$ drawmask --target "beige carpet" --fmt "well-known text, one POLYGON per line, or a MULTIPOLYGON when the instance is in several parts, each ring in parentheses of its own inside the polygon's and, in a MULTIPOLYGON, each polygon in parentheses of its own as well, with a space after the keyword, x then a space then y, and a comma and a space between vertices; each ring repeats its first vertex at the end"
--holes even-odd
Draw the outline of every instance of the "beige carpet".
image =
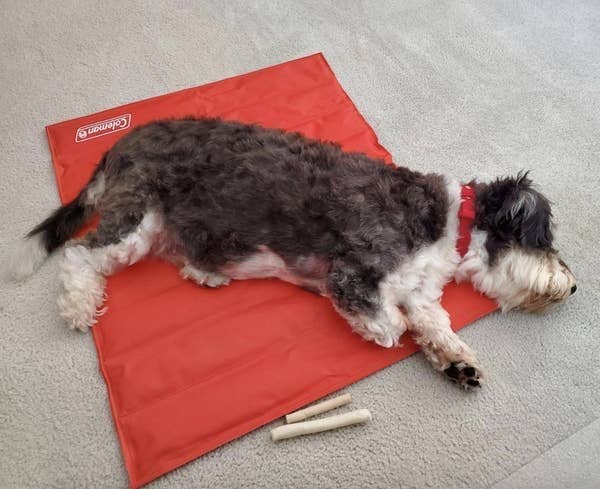
MULTIPOLYGON (((370 408, 375 419, 367 426, 275 444, 268 439, 268 426, 229 444, 151 484, 155 488, 488 488, 600 488, 600 335, 598 331, 600 185, 600 10, 597 1, 556 2, 539 0, 524 2, 464 0, 328 2, 318 1, 82 1, 1 1, 0 34, 1 144, 0 185, 0 260, 10 244, 59 204, 44 133, 44 125, 135 100, 213 81, 322 50, 348 92, 399 164, 483 179, 527 168, 555 204, 559 248, 579 278, 579 290, 571 302, 544 316, 492 315, 460 333, 478 351, 490 378, 482 391, 466 395, 430 369, 419 354, 349 388, 357 406, 370 408)), ((0 488, 119 488, 128 485, 91 336, 68 332, 57 315, 57 259, 53 259, 25 285, 0 284, 0 488)))

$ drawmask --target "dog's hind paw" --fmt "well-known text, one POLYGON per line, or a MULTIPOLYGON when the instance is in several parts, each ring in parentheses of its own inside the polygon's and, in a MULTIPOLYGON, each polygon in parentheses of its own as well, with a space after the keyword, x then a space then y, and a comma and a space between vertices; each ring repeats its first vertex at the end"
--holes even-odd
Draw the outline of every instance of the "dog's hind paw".
POLYGON ((74 246, 65 249, 65 258, 62 263, 59 278, 62 283, 62 289, 57 302, 60 315, 65 321, 69 328, 75 330, 86 331, 96 323, 98 316, 104 313, 105 309, 101 308, 105 298, 105 277, 96 271, 90 264, 88 250, 82 246, 74 246))
POLYGON ((482 372, 476 367, 466 362, 452 362, 449 367, 443 370, 444 374, 453 382, 461 386, 466 390, 471 390, 477 387, 481 387, 482 379, 482 372))
POLYGON ((230 282, 230 278, 217 272, 207 272, 200 269, 196 268, 189 264, 187 264, 182 268, 180 270, 180 276, 185 279, 195 281, 198 285, 215 288, 228 285, 230 282))
POLYGON ((59 296, 57 303, 59 308, 60 316, 64 319, 69 329, 85 332, 97 322, 97 317, 103 315, 107 308, 101 308, 103 299, 96 300, 90 297, 81 297, 74 294, 64 293, 59 296))

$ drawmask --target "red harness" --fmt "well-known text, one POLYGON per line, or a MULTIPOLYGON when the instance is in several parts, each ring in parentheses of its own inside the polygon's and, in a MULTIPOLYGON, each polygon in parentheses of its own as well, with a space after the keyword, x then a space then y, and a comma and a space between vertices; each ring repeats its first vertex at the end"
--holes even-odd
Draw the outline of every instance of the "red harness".
POLYGON ((459 221, 459 233, 456 245, 456 247, 461 257, 464 257, 468 250, 471 240, 471 232, 476 213, 475 208, 475 202, 476 196, 475 191, 470 185, 462 185, 461 192, 461 205, 458 213, 459 221))

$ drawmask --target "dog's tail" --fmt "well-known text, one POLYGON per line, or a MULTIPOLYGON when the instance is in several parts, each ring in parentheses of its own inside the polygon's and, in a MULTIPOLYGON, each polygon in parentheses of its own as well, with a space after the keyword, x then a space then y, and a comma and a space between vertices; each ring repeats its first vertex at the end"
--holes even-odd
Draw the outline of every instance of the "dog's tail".
POLYGON ((66 242, 76 231, 80 229, 94 212, 97 204, 105 189, 105 177, 104 172, 106 161, 105 155, 100 162, 90 180, 75 199, 54 211, 51 215, 29 232, 21 242, 19 242, 3 267, 5 277, 11 280, 19 281, 25 279, 34 273, 42 264, 50 254, 66 242))

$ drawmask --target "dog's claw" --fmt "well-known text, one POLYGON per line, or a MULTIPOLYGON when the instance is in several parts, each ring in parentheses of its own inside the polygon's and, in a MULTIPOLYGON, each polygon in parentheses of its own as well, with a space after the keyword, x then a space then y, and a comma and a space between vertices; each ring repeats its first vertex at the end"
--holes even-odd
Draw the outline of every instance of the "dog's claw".
POLYGON ((444 371, 449 380, 462 386, 466 390, 471 390, 476 387, 481 387, 481 374, 476 368, 464 362, 452 362, 444 371))

